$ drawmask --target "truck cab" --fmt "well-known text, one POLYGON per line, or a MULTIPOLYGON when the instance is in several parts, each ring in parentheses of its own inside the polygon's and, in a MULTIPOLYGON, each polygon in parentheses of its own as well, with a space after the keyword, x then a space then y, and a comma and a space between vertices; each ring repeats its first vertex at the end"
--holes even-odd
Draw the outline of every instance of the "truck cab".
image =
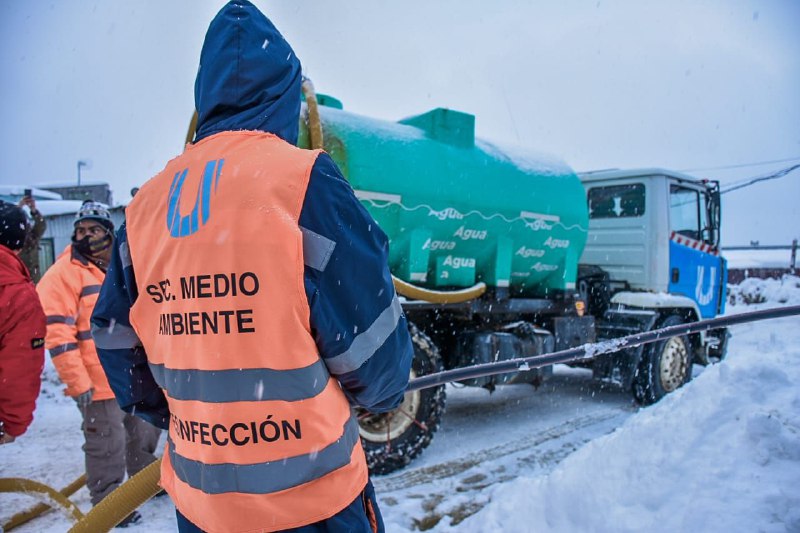
POLYGON ((582 174, 581 180, 586 190, 589 210, 589 234, 580 264, 599 266, 609 274, 612 285, 629 291, 680 296, 689 299, 682 304, 692 308, 697 319, 713 317, 724 312, 727 273, 725 260, 719 255, 720 215, 719 186, 716 181, 702 181, 687 175, 662 169, 604 171, 582 174))
MULTIPOLYGON (((720 195, 718 182, 698 179, 672 170, 653 168, 632 170, 610 170, 584 173, 579 175, 586 191, 589 214, 589 233, 580 263, 578 290, 600 317, 598 331, 600 338, 613 338, 664 326, 667 319, 671 324, 711 318, 724 312, 727 280, 726 260, 719 253, 720 223, 720 195)), ((715 331, 691 336, 688 340, 693 362, 705 364, 724 355, 728 332, 715 331)), ((598 365, 602 378, 604 373, 632 379, 638 368, 608 368, 615 366, 601 360, 598 365)), ((641 356, 626 359, 638 362, 641 356)))

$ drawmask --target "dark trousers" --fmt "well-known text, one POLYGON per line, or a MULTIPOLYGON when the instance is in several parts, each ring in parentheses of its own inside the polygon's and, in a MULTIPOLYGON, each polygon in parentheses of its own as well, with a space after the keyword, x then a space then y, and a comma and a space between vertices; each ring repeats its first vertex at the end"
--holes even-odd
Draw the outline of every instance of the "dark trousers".
MULTIPOLYGON (((337 533, 341 532, 356 533, 386 533, 373 486, 369 480, 364 491, 347 507, 329 519, 305 526, 283 531, 295 533, 337 533)), ((178 530, 181 533, 204 533, 204 532, 176 510, 178 530)), ((310 507, 314 502, 309 502, 310 507)))
POLYGON ((152 453, 156 450, 161 430, 139 418, 122 411, 114 399, 91 402, 82 412, 85 441, 83 447, 87 477, 87 486, 90 492, 91 501, 94 506, 122 483, 127 469, 128 476, 132 476, 157 459, 152 453))

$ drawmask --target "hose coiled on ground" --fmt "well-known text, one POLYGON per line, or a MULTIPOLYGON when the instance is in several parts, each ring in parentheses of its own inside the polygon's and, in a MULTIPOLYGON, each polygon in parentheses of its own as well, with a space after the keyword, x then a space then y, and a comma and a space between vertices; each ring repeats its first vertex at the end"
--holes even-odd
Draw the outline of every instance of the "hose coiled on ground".
MULTIPOLYGON (((80 520, 84 515, 68 498, 86 484, 86 475, 84 474, 60 491, 38 482, 32 480, 20 478, 0 478, 0 492, 38 493, 43 494, 59 505, 75 519, 80 520)), ((32 508, 14 515, 2 525, 1 531, 8 531, 31 520, 53 507, 45 503, 40 503, 32 508)))

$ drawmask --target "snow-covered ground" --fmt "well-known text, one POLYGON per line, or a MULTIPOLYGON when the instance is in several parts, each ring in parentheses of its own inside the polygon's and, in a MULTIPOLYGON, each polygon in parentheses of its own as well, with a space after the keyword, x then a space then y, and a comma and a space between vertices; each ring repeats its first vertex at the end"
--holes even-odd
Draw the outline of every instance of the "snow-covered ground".
MULTIPOLYGON (((695 377, 688 385, 649 408, 635 409, 626 393, 592 381, 584 371, 559 367, 553 380, 536 392, 522 386, 501 387, 489 398, 483 390, 448 388, 448 410, 433 444, 407 470, 375 479, 388 531, 614 532, 641 531, 717 532, 800 531, 800 357, 800 316, 735 326, 727 360, 707 368, 695 367, 695 377)), ((63 397, 52 367, 48 365, 35 419, 28 433, 11 445, 0 446, 0 477, 27 477, 61 489, 82 472, 80 417, 72 401, 63 397)), ((782 280, 748 280, 732 289, 728 314, 768 307, 800 304, 800 278, 787 276, 782 280)), ((140 510, 145 520, 130 531, 175 531, 174 511, 167 497, 149 501, 140 510)), ((21 532, 66 531, 72 522, 60 512, 51 512, 17 529, 21 532)), ((0 494, 0 522, 35 503, 30 496, 0 494)), ((85 487, 71 498, 83 511, 91 507, 85 487)))
MULTIPOLYGON (((567 458, 547 476, 519 479, 495 488, 489 505, 462 523, 465 531, 658 531, 711 532, 800 531, 800 340, 800 316, 735 326, 727 361, 704 369, 690 384, 651 407, 644 408, 609 435, 594 440, 567 458)), ((762 304, 731 306, 729 314, 757 308, 800 304, 800 277, 787 277, 782 281, 748 280, 731 292, 734 297, 757 293, 766 298, 762 304)))

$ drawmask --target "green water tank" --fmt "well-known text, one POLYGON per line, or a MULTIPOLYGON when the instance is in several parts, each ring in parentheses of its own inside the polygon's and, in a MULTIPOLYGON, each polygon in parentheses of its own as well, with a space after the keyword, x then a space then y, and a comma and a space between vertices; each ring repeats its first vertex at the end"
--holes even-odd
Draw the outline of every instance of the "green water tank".
MULTIPOLYGON (((561 161, 540 155, 509 152, 474 137, 474 115, 440 108, 393 123, 344 112, 338 100, 318 94, 325 148, 342 170, 360 200, 390 238, 390 266, 393 274, 405 281, 431 289, 464 288, 481 281, 492 287, 509 287, 513 294, 544 297, 551 289, 574 290, 578 262, 585 244, 589 220, 584 190, 575 172, 561 161)), ((302 120, 299 146, 308 147, 308 131, 302 120)))

